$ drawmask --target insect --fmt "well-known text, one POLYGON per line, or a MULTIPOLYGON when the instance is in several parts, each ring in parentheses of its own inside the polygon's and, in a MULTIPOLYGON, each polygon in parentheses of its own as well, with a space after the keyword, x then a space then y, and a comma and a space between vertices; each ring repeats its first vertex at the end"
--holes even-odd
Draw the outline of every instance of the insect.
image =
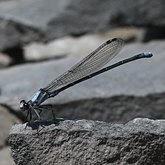
POLYGON ((45 87, 38 90, 31 99, 27 102, 25 100, 21 100, 20 103, 20 110, 23 111, 27 111, 27 118, 30 114, 30 121, 32 118, 32 111, 34 112, 39 120, 41 119, 40 114, 37 112, 42 110, 41 105, 44 101, 59 94, 61 92, 81 82, 89 79, 102 73, 110 70, 114 68, 129 62, 143 58, 148 58, 153 56, 154 55, 150 52, 145 52, 123 60, 109 66, 102 69, 101 68, 111 60, 118 54, 122 47, 124 42, 122 39, 118 38, 114 38, 112 39, 107 41, 100 46, 92 52, 86 57, 82 60, 72 67, 67 71, 55 79, 51 82, 45 87))

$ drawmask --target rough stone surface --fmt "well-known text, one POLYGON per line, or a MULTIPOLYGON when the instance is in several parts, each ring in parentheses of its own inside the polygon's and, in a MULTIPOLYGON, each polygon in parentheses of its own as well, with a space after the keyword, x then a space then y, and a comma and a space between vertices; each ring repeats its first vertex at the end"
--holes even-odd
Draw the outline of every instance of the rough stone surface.
MULTIPOLYGON (((164 53, 165 43, 164 41, 157 41, 144 44, 139 43, 129 44, 125 46, 119 55, 115 57, 111 64, 122 59, 123 59, 142 52, 149 51, 153 52, 154 56, 150 59, 142 59, 138 61, 117 68, 101 75, 79 84, 65 91, 60 94, 54 99, 50 99, 51 103, 62 103, 71 101, 76 100, 97 97, 108 97, 116 95, 124 94, 129 95, 145 95, 149 93, 155 93, 165 91, 165 78, 164 73, 165 67, 164 63, 165 59, 164 53)), ((34 63, 22 65, 17 66, 3 70, 0 70, 0 86, 1 90, 0 101, 2 103, 7 104, 14 108, 19 109, 19 103, 20 99, 29 100, 36 91, 41 88, 46 86, 51 80, 55 78, 75 64, 78 61, 84 57, 73 56, 67 58, 51 61, 40 63, 34 63)), ((85 49, 85 44, 83 48, 85 49)), ((96 43, 98 42, 96 39, 96 43)))
POLYGON ((115 1, 109 0, 90 0, 92 1, 84 0, 62 0, 58 1, 52 0, 27 0, 29 1, 21 0, 22 1, 13 0, 13 1, 0 2, 0 50, 30 42, 38 40, 43 41, 47 41, 70 34, 76 35, 80 35, 87 32, 93 32, 110 27, 121 25, 127 25, 150 26, 148 25, 157 26, 161 26, 161 27, 165 25, 164 16, 164 0, 158 0, 157 1, 151 0, 142 0, 131 2, 128 0, 119 0, 115 1))
POLYGON ((55 124, 50 122, 34 123, 29 124, 25 130, 25 125, 13 125, 9 138, 13 158, 17 165, 25 165, 29 164, 34 165, 52 165, 56 164, 61 165, 67 164, 71 165, 84 164, 88 165, 104 164, 120 164, 124 165, 133 164, 139 165, 143 164, 148 165, 165 165, 165 120, 154 120, 138 118, 125 124, 113 124, 96 121, 79 120, 75 121, 60 121, 55 124))
POLYGON ((0 148, 4 147, 6 143, 9 132, 10 129, 13 124, 20 123, 20 120, 15 116, 8 111, 8 109, 0 105, 0 148))

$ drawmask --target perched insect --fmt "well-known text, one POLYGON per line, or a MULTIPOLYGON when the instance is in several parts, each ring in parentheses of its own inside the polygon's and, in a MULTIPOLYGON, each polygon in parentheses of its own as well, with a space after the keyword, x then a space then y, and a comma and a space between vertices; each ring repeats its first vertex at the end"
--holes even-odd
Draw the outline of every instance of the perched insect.
POLYGON ((54 97, 62 91, 81 82, 89 79, 102 73, 129 62, 143 58, 147 58, 152 57, 152 53, 151 52, 147 52, 139 54, 127 59, 118 62, 102 69, 101 68, 116 56, 121 49, 123 45, 123 40, 119 38, 116 38, 109 40, 104 43, 86 57, 70 69, 55 79, 49 84, 45 87, 40 89, 36 93, 32 98, 32 99, 27 102, 25 100, 21 100, 20 103, 20 110, 25 111, 27 111, 27 118, 30 114, 30 121, 32 118, 32 110, 37 115, 38 119, 41 119, 38 110, 42 111, 41 105, 44 101, 52 97, 54 97))

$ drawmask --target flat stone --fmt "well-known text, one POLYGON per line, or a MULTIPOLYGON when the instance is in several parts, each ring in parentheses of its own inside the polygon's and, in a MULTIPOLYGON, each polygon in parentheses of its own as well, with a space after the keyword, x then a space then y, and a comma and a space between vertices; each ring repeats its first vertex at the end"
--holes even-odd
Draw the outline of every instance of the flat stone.
MULTIPOLYGON (((165 41, 154 41, 147 43, 139 43, 127 44, 123 49, 119 55, 115 57, 111 64, 122 59, 126 58, 139 53, 147 51, 153 52, 154 56, 150 59, 142 59, 138 61, 130 63, 98 76, 87 81, 83 82, 78 85, 67 90, 58 95, 55 99, 49 99, 51 103, 62 103, 71 101, 76 100, 84 99, 88 99, 96 97, 104 98, 105 97, 110 97, 116 95, 130 95, 143 96, 150 93, 156 93, 160 92, 165 91, 165 78, 164 73, 165 67, 164 62, 165 58, 164 53, 164 49, 165 41)), ((0 70, 0 77, 1 90, 1 96, 0 102, 8 105, 16 109, 19 109, 19 101, 22 99, 29 100, 36 91, 41 88, 45 87, 48 83, 61 74, 67 70, 77 62, 84 57, 80 56, 73 56, 62 59, 39 63, 31 63, 17 66, 3 70, 0 70)), ((85 51, 85 44, 83 48, 85 51)), ((96 39, 96 44, 98 41, 96 39)))
POLYGON ((29 123, 26 129, 25 128, 26 124, 20 124, 12 127, 9 137, 9 143, 11 147, 13 158, 17 165, 35 164, 50 165, 56 164, 60 165, 67 164, 113 164, 150 164, 161 165, 165 164, 165 148, 164 144, 165 140, 165 120, 152 120, 145 118, 137 118, 125 124, 114 124, 97 121, 80 120, 70 121, 72 120, 57 121, 54 123, 50 121, 29 123))
POLYGON ((8 137, 9 131, 12 125, 18 123, 20 123, 20 120, 15 116, 8 111, 8 109, 0 105, 0 131, 1 129, 0 134, 0 148, 4 147, 6 144, 6 142, 8 137))

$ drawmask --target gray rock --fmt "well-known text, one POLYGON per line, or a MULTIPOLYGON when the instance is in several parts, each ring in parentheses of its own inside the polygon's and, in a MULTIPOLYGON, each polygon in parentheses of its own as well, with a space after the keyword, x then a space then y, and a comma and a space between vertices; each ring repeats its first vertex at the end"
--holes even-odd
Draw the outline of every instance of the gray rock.
POLYGON ((16 21, 8 20, 4 19, 0 17, 0 49, 1 51, 10 48, 18 46, 22 46, 22 45, 31 41, 34 41, 38 39, 39 37, 38 30, 35 29, 30 27, 30 26, 23 25, 19 23, 14 22, 16 21))
POLYGON ((56 17, 58 17, 59 13, 60 12, 65 10, 65 6, 69 1, 64 0, 58 1, 50 0, 46 1, 42 0, 31 0, 27 1, 23 0, 23 1, 2 2, 0 5, 0 34, 1 38, 0 43, 0 50, 1 50, 19 45, 22 45, 29 42, 39 40, 45 40, 45 33, 47 30, 47 28, 49 21, 56 17))
MULTIPOLYGON (((164 41, 159 41, 155 42, 151 42, 147 44, 143 44, 139 43, 131 44, 126 45, 119 55, 115 57, 115 58, 111 63, 118 61, 122 59, 145 51, 149 51, 153 52, 154 56, 150 59, 143 59, 124 66, 120 67, 87 81, 73 87, 65 91, 60 94, 54 99, 50 99, 50 103, 62 103, 82 99, 97 97, 103 98, 121 94, 142 96, 151 93, 155 93, 165 91, 165 78, 164 73, 165 67, 164 62, 165 58, 164 53, 164 41)), ((1 90, 0 103, 3 103, 9 105, 15 109, 19 109, 19 103, 20 99, 29 100, 34 93, 39 89, 46 86, 50 81, 68 69, 78 61, 83 58, 78 56, 74 56, 54 61, 45 62, 41 63, 29 64, 21 65, 10 68, 4 70, 0 70, 0 86, 1 90)), ((85 49, 85 44, 83 48, 85 49)))
POLYGON ((156 2, 153 0, 150 1, 146 0, 140 0, 132 3, 128 0, 116 0, 118 1, 106 0, 102 1, 96 0, 89 1, 79 0, 71 0, 67 6, 64 12, 60 13, 59 17, 57 17, 49 22, 47 37, 49 39, 53 38, 61 34, 79 34, 87 32, 95 31, 106 28, 121 25, 131 25, 146 26, 150 25, 157 26, 163 26, 165 22, 164 19, 164 1, 160 0, 156 2), (154 12, 153 10, 154 7, 154 12))
MULTIPOLYGON (((165 91, 164 93, 152 94, 145 96, 136 97, 138 96, 129 96, 123 95, 115 96, 108 98, 97 98, 87 99, 69 102, 67 103, 51 105, 53 107, 50 109, 46 108, 48 109, 43 110, 41 114, 41 118, 44 120, 52 119, 52 108, 56 117, 60 117, 65 119, 74 120, 81 119, 94 120, 98 120, 106 122, 120 123, 124 123, 129 121, 135 118, 140 117, 154 119, 164 119, 165 117, 164 109, 165 105, 165 91)), ((37 116, 33 114, 34 118, 37 116)))
POLYGON ((135 25, 146 26, 150 25, 155 26, 164 26, 165 23, 164 18, 164 0, 159 0, 155 2, 154 0, 141 0, 130 3, 130 0, 114 1, 106 0, 102 1, 98 0, 87 1, 81 0, 62 0, 58 1, 52 0, 30 0, 26 1, 24 0, 20 1, 2 2, 0 4, 0 50, 30 42, 38 40, 43 41, 49 41, 55 38, 64 36, 69 34, 80 35, 87 32, 93 32, 111 27, 117 26, 122 24, 127 25, 135 25))
POLYGON ((4 147, 6 144, 7 139, 9 132, 10 129, 12 125, 18 123, 16 124, 20 123, 20 120, 15 116, 8 111, 8 109, 0 105, 0 148, 4 147))
POLYGON ((133 27, 124 27, 122 28, 116 28, 112 30, 107 31, 93 34, 90 34, 84 35, 80 37, 74 37, 68 36, 57 39, 54 40, 46 44, 37 42, 33 42, 29 44, 24 47, 24 57, 26 61, 37 61, 49 59, 58 58, 66 56, 81 56, 89 54, 89 53, 101 44, 107 40, 111 38, 116 38, 116 37, 124 39, 126 42, 131 40, 142 41, 145 30, 144 29, 140 29, 133 27))
POLYGON ((25 129, 26 124, 22 125, 21 124, 13 126, 9 138, 9 142, 11 147, 12 153, 13 158, 17 165, 37 164, 48 165, 46 164, 52 165, 56 164, 61 165, 68 164, 72 165, 83 164, 120 164, 124 165, 129 164, 135 164, 139 165, 144 164, 148 165, 152 164, 157 165, 161 165, 165 164, 165 154, 164 156, 165 148, 164 144, 165 140, 165 120, 153 120, 142 118, 138 118, 125 124, 113 124, 96 121, 81 120, 73 121, 65 120, 67 121, 59 121, 58 123, 54 124, 50 122, 34 123, 29 124, 27 128, 25 129))

